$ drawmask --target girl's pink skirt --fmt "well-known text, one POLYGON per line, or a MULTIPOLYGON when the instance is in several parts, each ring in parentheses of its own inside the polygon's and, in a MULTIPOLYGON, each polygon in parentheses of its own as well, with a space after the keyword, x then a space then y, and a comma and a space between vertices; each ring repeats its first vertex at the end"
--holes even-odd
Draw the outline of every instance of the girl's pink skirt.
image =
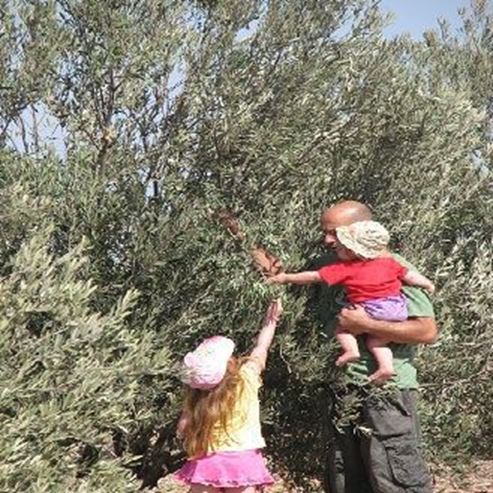
POLYGON ((237 487, 244 486, 261 486, 273 484, 274 480, 267 468, 264 459, 260 450, 246 450, 235 452, 218 452, 200 458, 187 461, 185 465, 174 474, 176 478, 188 484, 198 484, 212 486, 219 488, 237 487))

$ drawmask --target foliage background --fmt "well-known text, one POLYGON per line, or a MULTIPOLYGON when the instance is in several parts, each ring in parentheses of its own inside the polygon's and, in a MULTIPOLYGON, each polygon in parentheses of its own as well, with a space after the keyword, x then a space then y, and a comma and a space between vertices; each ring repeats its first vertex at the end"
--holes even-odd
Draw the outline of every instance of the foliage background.
MULTIPOLYGON (((345 197, 366 201, 392 230, 395 248, 433 278, 440 287, 435 300, 440 329, 440 341, 420 351, 423 425, 429 456, 452 462, 493 453, 491 338, 492 334, 492 120, 493 34, 490 8, 485 1, 476 1, 464 15, 463 33, 429 32, 422 43, 405 37, 385 39, 377 0, 290 1, 56 0, 31 1, 1 0, 0 55, 0 419, 0 491, 135 491, 143 484, 149 487, 182 459, 173 433, 181 397, 173 365, 199 338, 219 332, 235 337, 241 351, 249 348, 270 293, 251 266, 248 248, 260 243, 278 254, 289 268, 300 268, 320 255, 318 216, 323 207, 345 197), (214 219, 215 210, 234 211, 248 239, 239 242, 214 219), (57 127, 56 146, 49 144, 48 132, 57 127)), ((314 289, 293 289, 284 291, 286 309, 266 375, 263 422, 274 466, 296 480, 321 475, 320 387, 339 376, 332 367, 334 353, 314 289)))

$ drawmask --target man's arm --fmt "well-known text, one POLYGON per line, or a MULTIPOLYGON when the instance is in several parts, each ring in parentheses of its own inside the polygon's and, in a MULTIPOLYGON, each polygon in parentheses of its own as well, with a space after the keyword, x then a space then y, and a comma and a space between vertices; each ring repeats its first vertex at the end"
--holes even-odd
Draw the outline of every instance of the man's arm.
POLYGON ((400 322, 390 322, 372 319, 360 305, 354 308, 346 308, 341 311, 338 317, 339 321, 339 325, 342 329, 355 335, 366 333, 385 340, 401 344, 430 344, 436 341, 438 332, 435 320, 431 317, 421 317, 413 318, 400 322))

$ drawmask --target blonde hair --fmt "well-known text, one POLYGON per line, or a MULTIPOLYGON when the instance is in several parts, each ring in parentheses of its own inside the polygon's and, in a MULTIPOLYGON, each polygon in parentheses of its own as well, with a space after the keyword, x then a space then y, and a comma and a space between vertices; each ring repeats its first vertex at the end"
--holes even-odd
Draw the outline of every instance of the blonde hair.
POLYGON ((237 400, 242 395, 244 382, 240 374, 240 368, 247 359, 231 357, 228 362, 226 373, 221 382, 215 388, 208 390, 194 389, 187 386, 184 404, 184 410, 187 420, 183 434, 185 449, 189 457, 196 457, 206 454, 214 431, 218 427, 227 432, 237 400))

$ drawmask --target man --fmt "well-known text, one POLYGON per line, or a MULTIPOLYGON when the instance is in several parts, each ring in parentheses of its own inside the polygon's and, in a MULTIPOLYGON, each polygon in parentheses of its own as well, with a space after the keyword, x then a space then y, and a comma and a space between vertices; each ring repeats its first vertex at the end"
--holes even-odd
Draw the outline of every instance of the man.
MULTIPOLYGON (((409 319, 403 322, 386 322, 370 318, 361 306, 354 309, 343 308, 338 317, 340 327, 360 338, 365 334, 370 334, 389 341, 393 351, 396 388, 386 391, 374 385, 368 384, 368 377, 375 369, 375 363, 363 344, 360 343, 361 359, 344 367, 348 384, 331 384, 327 396, 327 411, 325 429, 328 442, 328 451, 325 490, 332 493, 432 493, 431 480, 422 455, 421 439, 416 407, 417 381, 415 367, 413 363, 414 344, 429 344, 435 341, 437 333, 432 304, 425 292, 417 288, 405 287, 403 291, 408 300, 409 319), (348 421, 344 408, 348 401, 358 402, 348 421)), ((372 214, 368 207, 361 203, 353 201, 344 201, 324 210, 321 221, 325 244, 332 249, 336 243, 335 228, 363 220, 372 220, 372 214)), ((408 263, 396 256, 399 261, 409 267, 408 263)))

